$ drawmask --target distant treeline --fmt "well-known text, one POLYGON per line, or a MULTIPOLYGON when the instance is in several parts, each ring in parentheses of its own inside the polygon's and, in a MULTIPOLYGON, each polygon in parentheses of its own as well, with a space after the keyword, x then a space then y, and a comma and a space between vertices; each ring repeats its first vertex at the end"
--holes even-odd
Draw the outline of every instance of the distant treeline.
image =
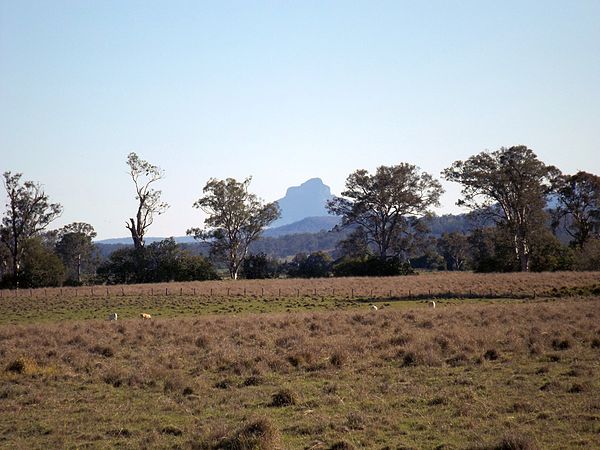
POLYGON ((205 212, 204 226, 188 229, 187 234, 197 239, 198 243, 178 244, 172 238, 146 245, 146 232, 153 222, 153 216, 164 213, 169 206, 161 200, 161 191, 152 188, 162 177, 162 170, 131 153, 127 159, 138 205, 136 212, 127 222, 133 246, 94 244, 95 231, 91 224, 76 222, 57 230, 47 231, 47 226, 63 212, 60 204, 51 203, 39 184, 21 180, 21 174, 3 173, 8 202, 0 226, 0 279, 4 287, 33 287, 93 283, 111 284, 214 279, 221 276, 255 278, 402 275, 414 273, 415 269, 444 270, 469 270, 485 272, 584 270, 600 270, 600 177, 583 171, 569 176, 539 160, 532 150, 523 145, 476 154, 463 161, 456 161, 441 173, 443 177, 463 186, 458 204, 470 209, 470 214, 435 217, 431 209, 438 204, 444 189, 435 177, 408 163, 378 167, 373 174, 360 168, 349 175, 341 196, 330 199, 326 206, 329 213, 342 219, 332 230, 265 238, 263 232, 281 215, 277 202, 265 203, 249 191, 251 176, 242 181, 209 179, 201 196, 192 206, 205 212))

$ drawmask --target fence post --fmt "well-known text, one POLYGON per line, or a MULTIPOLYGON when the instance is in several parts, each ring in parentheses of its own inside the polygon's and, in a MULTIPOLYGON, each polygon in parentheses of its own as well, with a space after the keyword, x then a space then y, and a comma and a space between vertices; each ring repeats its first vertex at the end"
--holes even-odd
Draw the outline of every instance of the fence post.
POLYGON ((228 286, 227 291, 227 295, 229 298, 230 294, 230 289, 228 286))
POLYGON ((180 287, 180 295, 183 295, 183 289, 184 288, 180 287))
POLYGON ((94 289, 95 288, 91 287, 91 295, 93 298, 94 294, 94 289))
POLYGON ((390 288, 389 293, 389 298, 393 297, 392 296, 392 291, 390 288))
POLYGON ((75 291, 75 295, 77 298, 78 294, 78 290, 76 287, 75 291))
POLYGON ((412 294, 410 289, 409 291, 409 299, 413 298, 412 297, 412 294))
POLYGON ((332 297, 335 297, 335 288, 332 288, 332 297))
POLYGON ((261 296, 264 297, 264 287, 261 287, 261 296))
POLYGON ((354 298, 354 288, 352 288, 351 291, 351 298, 354 298))
POLYGON ((534 288, 533 293, 533 297, 535 300, 536 296, 536 292, 534 288))
POLYGON ((244 287, 243 296, 246 297, 246 287, 244 287))
POLYGON ((281 288, 279 288, 278 291, 278 298, 281 298, 281 288))
POLYGON ((300 297, 300 289, 297 289, 297 297, 300 297))
POLYGON ((109 297, 109 289, 107 286, 106 291, 106 296, 109 297))
POLYGON ((165 290, 165 295, 168 296, 168 287, 166 287, 165 290))

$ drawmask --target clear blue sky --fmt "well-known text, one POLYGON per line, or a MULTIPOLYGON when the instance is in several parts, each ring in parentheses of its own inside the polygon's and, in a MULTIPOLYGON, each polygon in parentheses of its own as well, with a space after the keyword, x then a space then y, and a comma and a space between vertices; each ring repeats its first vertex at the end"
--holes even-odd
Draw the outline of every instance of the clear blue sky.
MULTIPOLYGON (((518 144, 530 146, 542 160, 568 173, 583 170, 600 173, 600 1, 326 1, 270 2, 30 1, 0 0, 0 171, 23 172, 25 178, 41 182, 52 200, 64 204, 64 214, 52 227, 75 221, 91 222, 101 238, 126 236, 125 221, 134 211, 133 187, 126 173, 126 156, 131 150, 165 170, 167 176, 160 186, 172 208, 157 220, 149 234, 155 236, 183 235, 188 227, 201 225, 202 215, 191 207, 209 178, 253 176, 252 190, 268 201, 281 198, 287 187, 319 176, 339 194, 349 172, 408 161, 437 176, 447 165, 483 150, 518 144)), ((460 187, 444 183, 447 190, 440 212, 455 212, 460 187)))

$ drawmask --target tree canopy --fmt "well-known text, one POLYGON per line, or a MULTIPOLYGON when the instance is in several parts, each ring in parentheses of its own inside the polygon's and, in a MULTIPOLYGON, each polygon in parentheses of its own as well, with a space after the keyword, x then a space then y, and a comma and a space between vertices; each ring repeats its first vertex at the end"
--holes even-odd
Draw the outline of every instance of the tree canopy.
POLYGON ((67 272, 68 282, 82 284, 82 273, 86 273, 90 275, 94 274, 99 258, 98 253, 92 241, 97 235, 92 225, 81 222, 75 222, 62 227, 58 232, 58 238, 55 247, 56 252, 62 260, 67 272))
POLYGON ((169 206, 166 202, 161 201, 162 191, 153 189, 152 185, 164 177, 164 173, 160 168, 144 160, 140 159, 136 153, 132 152, 127 156, 127 164, 130 169, 129 173, 134 183, 138 205, 135 218, 130 218, 126 225, 131 234, 135 248, 140 248, 144 246, 144 237, 148 228, 153 224, 154 216, 164 213, 169 206))
POLYGON ((50 203, 49 199, 39 184, 32 181, 21 182, 22 174, 18 173, 5 172, 3 175, 4 179, 4 184, 7 194, 6 212, 2 219, 0 230, 0 242, 10 253, 13 283, 18 283, 19 272, 25 248, 25 242, 43 230, 62 213, 62 206, 57 203, 50 203))
POLYGON ((331 214, 342 216, 342 226, 358 225, 365 231, 368 243, 375 246, 377 255, 382 259, 392 256, 396 256, 404 249, 403 239, 414 230, 414 218, 428 214, 431 207, 439 205, 439 199, 443 191, 441 184, 429 174, 422 172, 414 165, 403 163, 393 166, 379 166, 374 174, 370 174, 365 170, 358 170, 347 177, 346 188, 341 197, 335 197, 326 204, 331 214))
POLYGON ((203 190, 204 196, 197 200, 193 206, 202 210, 207 216, 204 222, 205 228, 192 228, 187 231, 187 235, 194 235, 197 239, 208 240, 211 245, 211 254, 215 257, 224 259, 227 263, 229 274, 232 279, 237 279, 240 267, 248 252, 250 244, 259 237, 264 228, 279 217, 280 211, 276 202, 264 204, 255 194, 248 192, 248 187, 251 181, 251 177, 247 177, 242 183, 230 177, 225 180, 209 179, 203 190))
POLYGON ((591 238, 598 238, 600 234, 600 177, 586 172, 581 171, 573 175, 562 175, 555 181, 557 205, 553 214, 553 227, 555 228, 562 224, 567 233, 571 236, 573 245, 581 250, 591 238))
POLYGON ((444 170, 443 175, 446 179, 462 184, 462 199, 456 203, 474 210, 483 211, 497 222, 506 224, 514 241, 514 251, 522 271, 528 271, 531 252, 531 242, 533 233, 543 224, 543 210, 546 204, 546 197, 551 190, 555 180, 560 174, 559 170, 540 161, 532 150, 524 146, 514 146, 509 148, 503 147, 493 152, 482 152, 463 161, 455 161, 450 168, 444 170))

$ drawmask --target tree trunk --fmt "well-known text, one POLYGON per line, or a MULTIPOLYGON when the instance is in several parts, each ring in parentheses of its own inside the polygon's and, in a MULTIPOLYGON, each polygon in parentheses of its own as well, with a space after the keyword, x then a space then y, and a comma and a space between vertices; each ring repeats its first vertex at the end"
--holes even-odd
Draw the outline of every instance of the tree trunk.
POLYGON ((530 257, 529 250, 526 239, 521 236, 516 236, 515 239, 517 241, 516 246, 517 259, 518 259, 520 266, 520 271, 525 272, 529 272, 529 261, 530 257))
POLYGON ((131 224, 126 224, 126 227, 130 230, 135 249, 139 249, 143 247, 144 247, 144 240, 142 235, 140 235, 136 226, 133 218, 130 218, 130 220, 131 224))

